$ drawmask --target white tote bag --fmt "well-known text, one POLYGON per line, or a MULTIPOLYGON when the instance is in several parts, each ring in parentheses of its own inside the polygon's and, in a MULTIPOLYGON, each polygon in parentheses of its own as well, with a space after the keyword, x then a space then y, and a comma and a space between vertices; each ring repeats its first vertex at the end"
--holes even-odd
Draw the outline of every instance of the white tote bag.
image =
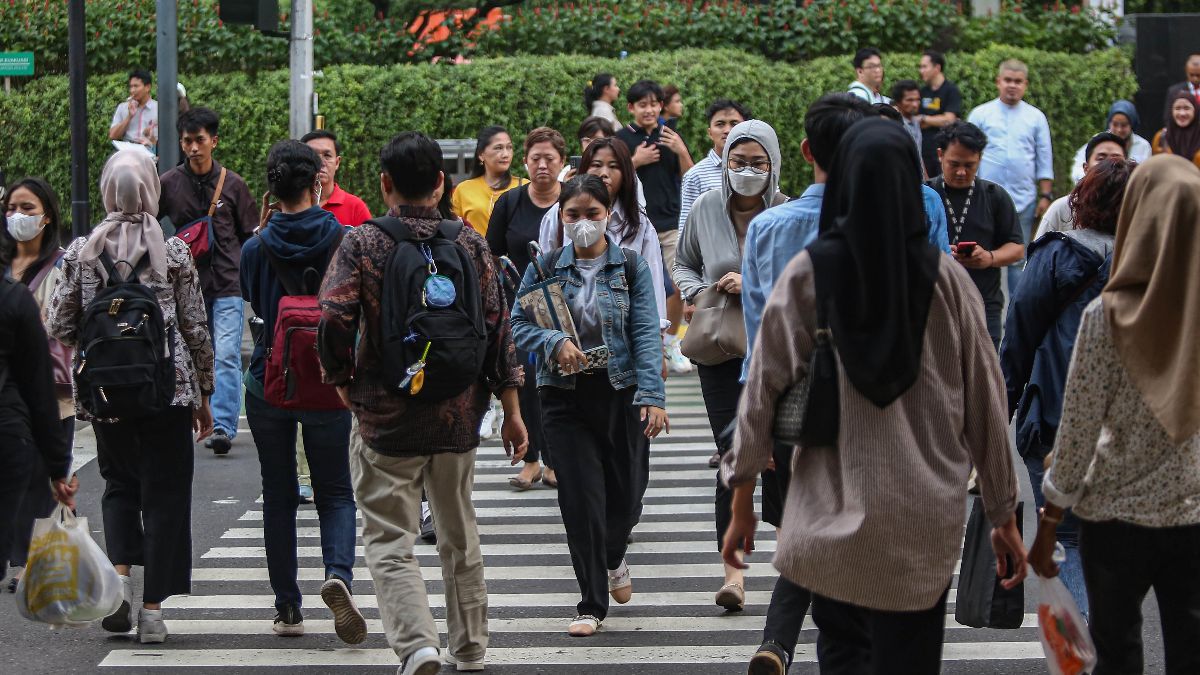
POLYGON ((60 503, 50 517, 35 520, 25 571, 17 587, 17 603, 21 615, 28 619, 57 626, 82 626, 110 615, 118 609, 122 600, 122 584, 112 564, 90 535, 87 518, 77 518, 60 503))

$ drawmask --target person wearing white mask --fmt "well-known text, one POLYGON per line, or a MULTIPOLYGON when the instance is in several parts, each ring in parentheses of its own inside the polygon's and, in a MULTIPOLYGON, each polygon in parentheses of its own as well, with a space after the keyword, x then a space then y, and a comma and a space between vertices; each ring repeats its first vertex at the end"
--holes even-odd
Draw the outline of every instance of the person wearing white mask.
MULTIPOLYGON (((781 166, 781 156, 776 131, 762 120, 749 120, 736 125, 726 140, 722 160, 725 171, 721 190, 706 191, 695 202, 683 228, 672 276, 687 303, 694 304, 697 295, 713 286, 719 292, 740 295, 742 256, 746 234, 751 220, 765 209, 788 201, 778 189, 781 166)), ((716 365, 696 365, 714 441, 735 417, 741 388, 740 380, 743 358, 738 357, 716 365)), ((737 567, 726 564, 723 585, 716 595, 716 604, 728 610, 739 611, 744 607, 744 576, 737 567)), ((763 519, 778 527, 782 519, 783 503, 775 476, 764 476, 763 519)), ((731 516, 731 491, 715 479, 717 546, 719 550, 731 516)))
POLYGON ((514 341, 519 349, 539 355, 537 377, 545 437, 553 454, 559 484, 558 501, 581 598, 567 632, 580 638, 594 634, 608 613, 610 596, 622 605, 632 598, 632 580, 625 558, 628 537, 640 516, 649 474, 648 440, 669 429, 662 372, 662 353, 654 279, 648 262, 635 251, 623 249, 607 230, 611 207, 610 191, 601 178, 585 174, 568 181, 561 189, 559 200, 560 221, 570 244, 536 258, 523 275, 522 290, 538 283, 540 276, 560 280, 576 335, 539 326, 518 302, 511 315, 514 341))

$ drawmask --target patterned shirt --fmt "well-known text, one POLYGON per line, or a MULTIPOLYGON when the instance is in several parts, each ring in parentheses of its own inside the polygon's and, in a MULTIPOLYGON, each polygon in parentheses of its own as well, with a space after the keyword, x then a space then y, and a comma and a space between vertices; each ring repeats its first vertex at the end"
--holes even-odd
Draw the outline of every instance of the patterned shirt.
MULTIPOLYGON (((172 348, 175 365, 175 394, 171 405, 199 407, 203 396, 210 396, 213 391, 214 352, 207 325, 207 319, 200 281, 187 244, 172 236, 166 240, 167 280, 152 278, 145 284, 156 294, 169 334, 173 336, 172 348)), ((77 346, 81 317, 102 284, 99 260, 81 262, 79 256, 88 239, 81 236, 70 245, 62 259, 62 277, 55 290, 47 310, 47 329, 51 336, 69 346, 77 346)), ((81 405, 76 391, 75 411, 78 419, 92 419, 81 405)))
POLYGON ((1082 519, 1093 521, 1119 520, 1146 527, 1171 527, 1200 525, 1200 433, 1181 444, 1173 444, 1129 377, 1116 349, 1101 297, 1096 299, 1084 310, 1066 382, 1061 420, 1055 441, 1053 465, 1045 475, 1043 489, 1047 501, 1064 508, 1070 507, 1082 519))
POLYGON ((681 207, 678 226, 681 235, 692 207, 701 194, 710 190, 719 189, 723 186, 724 174, 724 167, 721 157, 711 148, 709 154, 685 173, 681 182, 681 207))
MULTIPOLYGON (((394 394, 379 374, 382 369, 381 304, 386 263, 397 243, 376 226, 367 224, 348 230, 324 277, 320 295, 322 311, 320 354, 326 382, 349 386, 349 395, 363 440, 378 453, 394 456, 411 456, 470 451, 479 445, 479 426, 491 394, 523 384, 523 370, 518 364, 509 321, 509 312, 490 250, 484 238, 469 226, 464 226, 456 242, 465 249, 477 268, 488 346, 481 378, 456 398, 427 402, 394 394)), ((442 219, 436 209, 399 206, 388 214, 401 219, 418 238, 431 237, 442 219)))

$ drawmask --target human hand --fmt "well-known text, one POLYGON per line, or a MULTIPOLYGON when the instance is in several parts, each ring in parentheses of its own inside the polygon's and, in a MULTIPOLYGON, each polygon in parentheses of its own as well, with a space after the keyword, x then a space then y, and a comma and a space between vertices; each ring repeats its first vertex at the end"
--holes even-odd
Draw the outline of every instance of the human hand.
POLYGON ((73 475, 69 478, 64 478, 56 479, 51 482, 53 497, 57 502, 64 505, 69 509, 74 510, 75 506, 74 496, 78 489, 78 477, 73 475))
POLYGON ((340 399, 347 409, 351 409, 351 402, 348 393, 348 386, 343 385, 341 386, 336 386, 335 388, 340 399))
POLYGON ((136 112, 138 108, 138 104, 136 100, 132 98, 128 98, 128 111, 131 115, 136 112))
POLYGON ((501 429, 501 436, 506 454, 511 460, 510 464, 515 465, 523 459, 528 449, 528 434, 522 419, 519 414, 505 414, 501 429))
POLYGON ((1040 578, 1051 578, 1057 576, 1059 572, 1059 566, 1052 560, 1056 545, 1056 523, 1045 518, 1045 509, 1041 509, 1037 533, 1026 560, 1040 578))
POLYGON ((958 250, 958 245, 953 246, 955 259, 968 269, 986 269, 991 267, 994 257, 992 253, 986 250, 981 246, 977 245, 973 247, 969 255, 961 254, 958 250))
POLYGON ((744 570, 749 568, 749 564, 738 558, 737 553, 741 551, 748 556, 754 551, 754 538, 758 520, 753 511, 749 510, 744 511, 735 507, 731 515, 731 519, 727 528, 721 551, 722 558, 725 564, 735 568, 744 570))
POLYGON ((569 375, 582 372, 586 364, 586 358, 581 350, 576 346, 570 338, 563 340, 562 344, 557 353, 556 360, 563 372, 569 375))
POLYGON ((690 322, 696 310, 696 308, 694 304, 685 301, 684 306, 684 321, 690 322))
POLYGON ((732 294, 741 294, 741 288, 742 274, 735 272, 730 272, 723 275, 716 285, 721 291, 732 294))
POLYGON ((1021 584, 1027 575, 1026 552, 1014 514, 1005 525, 993 529, 991 535, 992 547, 997 559, 997 576, 1002 578, 1009 574, 1009 565, 1013 566, 1011 578, 1002 579, 1001 584, 1003 588, 1010 590, 1021 584))
POLYGON ((195 441, 200 442, 212 435, 214 428, 213 418, 209 398, 210 397, 204 396, 200 407, 193 410, 193 429, 196 433, 195 441))
POLYGON ((644 432, 647 438, 653 439, 665 430, 669 435, 669 421, 667 413, 665 409, 655 406, 642 406, 640 420, 646 423, 644 432))
POLYGON ((660 159, 660 151, 657 145, 647 142, 637 147, 632 156, 632 162, 635 168, 637 168, 658 162, 660 159))
POLYGON ((564 176, 563 181, 564 182, 568 181, 573 178, 578 174, 578 170, 570 166, 564 176))
POLYGON ((1051 204, 1051 200, 1042 196, 1038 201, 1035 211, 1035 217, 1040 219, 1050 206, 1051 204))
POLYGON ((676 154, 682 156, 688 152, 686 145, 676 131, 667 126, 663 126, 660 135, 660 143, 665 146, 676 154))

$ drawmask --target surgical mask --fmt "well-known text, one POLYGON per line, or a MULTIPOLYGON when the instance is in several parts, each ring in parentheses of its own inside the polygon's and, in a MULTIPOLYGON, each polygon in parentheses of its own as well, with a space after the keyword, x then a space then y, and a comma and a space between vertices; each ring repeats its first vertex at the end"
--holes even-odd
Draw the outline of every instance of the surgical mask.
POLYGON ((596 244, 604 235, 607 225, 606 221, 581 219, 573 223, 564 223, 564 230, 573 243, 581 247, 586 248, 596 244))
POLYGON ((17 241, 24 242, 32 240, 41 232, 44 227, 44 222, 45 218, 43 214, 32 215, 20 213, 14 213, 7 217, 8 231, 17 241))
POLYGON ((758 196, 767 188, 771 173, 748 167, 738 170, 728 169, 727 172, 732 190, 737 193, 744 196, 758 196))

